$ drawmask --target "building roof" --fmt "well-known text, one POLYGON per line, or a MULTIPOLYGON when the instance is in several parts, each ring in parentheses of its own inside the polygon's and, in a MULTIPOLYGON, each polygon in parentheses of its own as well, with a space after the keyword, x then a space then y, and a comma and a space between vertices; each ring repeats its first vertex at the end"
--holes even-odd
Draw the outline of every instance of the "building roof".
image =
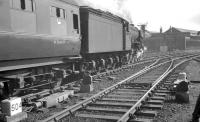
POLYGON ((200 36, 196 35, 198 36, 190 36, 190 38, 196 40, 200 40, 200 36))
POLYGON ((188 32, 193 33, 197 33, 198 31, 186 29, 176 28, 174 28, 181 32, 188 32))
POLYGON ((175 32, 176 34, 176 32, 189 33, 193 35, 197 35, 198 31, 186 29, 179 28, 171 27, 164 33, 175 32))
POLYGON ((79 6, 79 2, 78 4, 77 0, 59 0, 65 2, 72 5, 79 6))

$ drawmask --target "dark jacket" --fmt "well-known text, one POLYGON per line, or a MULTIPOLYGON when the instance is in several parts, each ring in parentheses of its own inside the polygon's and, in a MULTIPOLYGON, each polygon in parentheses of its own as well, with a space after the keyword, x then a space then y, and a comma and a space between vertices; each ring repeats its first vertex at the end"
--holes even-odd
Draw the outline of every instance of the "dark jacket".
POLYGON ((181 81, 176 87, 176 92, 187 92, 188 90, 188 82, 184 81, 181 81))

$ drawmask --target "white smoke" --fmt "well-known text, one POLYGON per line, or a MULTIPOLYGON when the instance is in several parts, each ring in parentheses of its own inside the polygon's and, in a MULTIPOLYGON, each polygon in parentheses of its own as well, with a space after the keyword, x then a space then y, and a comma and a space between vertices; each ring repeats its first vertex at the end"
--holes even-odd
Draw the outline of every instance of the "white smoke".
MULTIPOLYGON (((132 23, 132 18, 130 13, 125 6, 125 4, 127 0, 82 0, 81 3, 81 4, 85 6, 89 6, 93 8, 98 9, 105 11, 111 12, 111 13, 121 17, 127 20, 131 23, 132 23)), ((79 2, 80 4, 80 1, 79 2)))

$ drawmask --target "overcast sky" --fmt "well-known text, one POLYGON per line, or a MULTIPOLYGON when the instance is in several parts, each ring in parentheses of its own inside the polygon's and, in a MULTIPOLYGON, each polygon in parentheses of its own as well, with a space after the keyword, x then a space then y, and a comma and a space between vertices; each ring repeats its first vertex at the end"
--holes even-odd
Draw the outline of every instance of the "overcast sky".
POLYGON ((159 31, 160 27, 162 27, 164 31, 168 29, 170 26, 186 29, 196 30, 200 31, 200 0, 84 0, 86 4, 87 4, 99 9, 103 9, 122 16, 126 17, 128 20, 130 17, 135 25, 139 24, 148 23, 147 28, 148 26, 148 30, 153 31, 159 31))

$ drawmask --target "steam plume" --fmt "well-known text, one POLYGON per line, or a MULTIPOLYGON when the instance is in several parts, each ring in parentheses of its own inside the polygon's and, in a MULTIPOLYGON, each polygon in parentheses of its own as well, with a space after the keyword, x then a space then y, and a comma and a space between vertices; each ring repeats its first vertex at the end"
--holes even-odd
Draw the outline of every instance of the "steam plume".
POLYGON ((82 5, 89 6, 96 9, 101 9, 101 10, 110 12, 127 20, 130 22, 132 22, 132 18, 130 13, 124 6, 125 2, 129 1, 127 0, 82 0, 82 5))

